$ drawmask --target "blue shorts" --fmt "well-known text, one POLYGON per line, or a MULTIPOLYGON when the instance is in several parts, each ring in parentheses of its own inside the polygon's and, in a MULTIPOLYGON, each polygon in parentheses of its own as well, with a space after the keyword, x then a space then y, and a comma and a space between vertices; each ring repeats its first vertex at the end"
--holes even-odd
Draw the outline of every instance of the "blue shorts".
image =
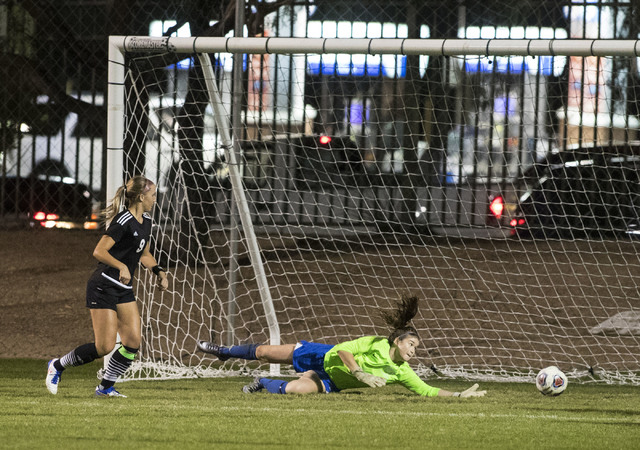
POLYGON ((312 343, 302 340, 297 344, 293 354, 293 366, 296 372, 305 372, 311 370, 315 372, 320 378, 324 386, 327 393, 340 391, 330 378, 324 369, 324 357, 327 352, 333 348, 333 345, 312 343))

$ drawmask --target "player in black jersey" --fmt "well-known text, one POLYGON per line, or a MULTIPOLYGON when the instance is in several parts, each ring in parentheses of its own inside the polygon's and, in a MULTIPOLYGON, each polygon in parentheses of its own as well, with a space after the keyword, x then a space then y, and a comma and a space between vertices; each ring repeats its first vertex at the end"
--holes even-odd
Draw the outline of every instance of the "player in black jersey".
POLYGON ((118 333, 122 344, 112 355, 99 385, 94 394, 100 397, 126 397, 113 388, 117 378, 125 372, 133 361, 141 343, 140 316, 133 292, 132 279, 139 262, 157 276, 157 285, 160 290, 168 289, 167 271, 160 267, 149 249, 149 244, 152 220, 147 213, 152 210, 156 200, 156 187, 154 183, 142 176, 135 176, 119 188, 110 205, 104 212, 107 229, 92 253, 99 265, 87 283, 86 305, 90 310, 96 342, 81 345, 64 356, 49 361, 46 386, 51 394, 56 394, 63 370, 68 367, 86 364, 111 352, 115 347, 118 333))

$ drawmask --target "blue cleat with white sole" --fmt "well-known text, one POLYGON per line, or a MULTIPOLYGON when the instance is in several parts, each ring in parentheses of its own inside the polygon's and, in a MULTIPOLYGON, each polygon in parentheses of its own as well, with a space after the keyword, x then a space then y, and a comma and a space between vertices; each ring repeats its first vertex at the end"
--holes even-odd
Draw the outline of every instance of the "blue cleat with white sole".
POLYGON ((58 390, 58 386, 60 381, 62 372, 57 370, 54 365, 54 362, 58 359, 53 359, 48 362, 48 366, 47 375, 45 380, 45 384, 48 390, 51 394, 56 395, 58 390))
POLYGON ((112 386, 112 387, 106 389, 102 389, 98 386, 95 391, 95 396, 100 398, 107 397, 116 397, 127 398, 127 396, 120 393, 112 386))

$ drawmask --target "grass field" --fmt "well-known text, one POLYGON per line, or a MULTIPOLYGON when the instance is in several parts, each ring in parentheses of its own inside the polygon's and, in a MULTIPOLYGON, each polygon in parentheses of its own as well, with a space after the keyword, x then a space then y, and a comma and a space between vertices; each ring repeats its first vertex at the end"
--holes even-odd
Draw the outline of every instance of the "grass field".
MULTIPOLYGON (((493 449, 638 448, 640 440, 640 392, 638 387, 570 384, 564 395, 554 398, 541 396, 532 384, 500 383, 482 383, 480 388, 489 390, 485 398, 420 398, 399 387, 346 391, 338 394, 309 396, 256 394, 246 395, 239 390, 249 378, 203 379, 172 381, 138 381, 119 384, 119 390, 130 397, 126 399, 101 399, 92 397, 98 362, 65 371, 57 396, 50 395, 44 385, 47 361, 0 359, 0 448, 67 448, 71 449, 130 448, 229 448, 243 449, 266 448, 489 448, 493 449)), ((434 385, 458 391, 469 386, 469 382, 430 381, 434 385)))

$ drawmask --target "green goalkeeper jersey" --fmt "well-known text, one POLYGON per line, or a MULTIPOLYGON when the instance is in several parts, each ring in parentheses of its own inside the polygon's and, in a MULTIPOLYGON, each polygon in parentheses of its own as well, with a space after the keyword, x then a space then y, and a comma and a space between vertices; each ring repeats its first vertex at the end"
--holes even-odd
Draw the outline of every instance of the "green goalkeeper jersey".
POLYGON ((338 355, 338 351, 346 351, 353 354, 357 363, 363 371, 386 379, 386 384, 399 384, 420 395, 432 397, 437 396, 440 389, 430 386, 420 379, 407 362, 397 363, 390 358, 390 345, 386 337, 367 336, 351 341, 344 342, 334 346, 324 357, 324 370, 339 389, 369 387, 355 378, 338 355))

